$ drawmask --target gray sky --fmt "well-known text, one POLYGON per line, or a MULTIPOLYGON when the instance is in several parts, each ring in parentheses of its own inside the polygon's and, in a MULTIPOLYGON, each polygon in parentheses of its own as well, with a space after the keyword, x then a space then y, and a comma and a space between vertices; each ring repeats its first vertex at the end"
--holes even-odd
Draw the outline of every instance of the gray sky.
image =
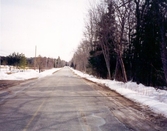
POLYGON ((37 55, 55 58, 57 58, 59 55, 61 59, 68 61, 70 60, 77 46, 80 42, 82 38, 84 29, 84 20, 86 17, 87 11, 89 7, 90 0, 1 0, 1 36, 0 51, 0 55, 8 55, 14 52, 24 53, 26 57, 31 57, 35 56, 35 46, 37 46, 37 55))

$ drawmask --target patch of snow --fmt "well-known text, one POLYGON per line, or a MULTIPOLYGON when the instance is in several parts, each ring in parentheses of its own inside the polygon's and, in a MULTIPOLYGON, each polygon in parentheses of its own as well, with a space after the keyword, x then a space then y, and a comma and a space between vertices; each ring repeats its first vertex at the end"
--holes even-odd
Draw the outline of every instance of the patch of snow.
POLYGON ((72 68, 70 69, 74 71, 73 72, 81 77, 97 83, 102 84, 119 93, 127 98, 139 103, 146 105, 151 108, 154 112, 165 116, 166 118, 167 116, 167 91, 158 89, 157 91, 154 87, 152 87, 145 86, 142 84, 138 84, 134 82, 130 82, 130 81, 126 83, 120 82, 114 80, 100 79, 96 78, 91 75, 86 74, 79 71, 72 69, 72 68))
POLYGON ((60 70, 62 68, 55 68, 47 70, 46 70, 40 73, 39 74, 38 70, 28 69, 24 71, 20 72, 12 72, 11 74, 7 74, 6 71, 1 70, 0 73, 0 80, 25 80, 35 78, 40 78, 50 75, 56 71, 60 70))

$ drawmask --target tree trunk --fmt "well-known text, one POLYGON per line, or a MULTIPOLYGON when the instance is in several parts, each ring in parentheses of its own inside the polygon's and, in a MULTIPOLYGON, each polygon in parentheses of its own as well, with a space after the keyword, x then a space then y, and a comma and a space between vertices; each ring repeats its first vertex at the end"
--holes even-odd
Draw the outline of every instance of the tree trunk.
POLYGON ((160 28, 159 33, 160 31, 159 35, 160 33, 160 45, 161 57, 163 69, 166 83, 167 85, 167 46, 166 41, 167 43, 166 39, 166 35, 165 37, 166 34, 165 29, 166 24, 166 20, 164 19, 166 19, 164 15, 166 14, 161 13, 159 10, 160 7, 158 5, 156 13, 157 12, 158 14, 158 23, 160 28))
POLYGON ((118 65, 119 67, 119 61, 117 57, 116 63, 116 67, 115 72, 114 79, 117 80, 118 68, 119 70, 118 65))
POLYGON ((166 83, 167 85, 167 48, 165 43, 164 34, 164 27, 162 26, 160 31, 161 35, 161 58, 163 67, 164 73, 166 83))
POLYGON ((111 79, 111 75, 110 66, 110 59, 108 55, 104 53, 104 49, 102 47, 103 54, 105 61, 108 73, 108 78, 111 79))
POLYGON ((124 82, 127 82, 127 77, 125 68, 124 63, 122 57, 119 56, 119 60, 122 71, 123 76, 124 80, 124 82))
POLYGON ((110 66, 110 62, 109 64, 110 61, 106 63, 108 72, 108 78, 111 79, 111 75, 110 66))
POLYGON ((115 78, 114 79, 116 79, 116 80, 123 80, 124 82, 127 82, 127 75, 126 75, 126 72, 122 57, 119 56, 117 56, 117 61, 116 62, 115 76, 114 76, 115 78), (119 69, 121 70, 121 77, 123 77, 121 79, 117 77, 119 77, 119 69), (123 79, 122 79, 123 78, 123 79))

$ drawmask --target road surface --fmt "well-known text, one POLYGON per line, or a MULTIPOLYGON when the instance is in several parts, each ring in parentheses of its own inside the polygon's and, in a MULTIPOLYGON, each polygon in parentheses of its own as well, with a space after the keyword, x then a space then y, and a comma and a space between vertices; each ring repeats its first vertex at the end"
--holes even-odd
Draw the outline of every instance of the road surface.
POLYGON ((66 67, 52 75, 47 77, 35 80, 32 80, 6 90, 0 92, 0 131, 118 131, 141 130, 162 130, 167 129, 165 124, 166 118, 160 119, 163 125, 159 124, 157 118, 159 118, 159 115, 152 117, 144 112, 147 111, 138 111, 144 109, 127 100, 120 96, 116 93, 111 93, 110 91, 102 89, 102 88, 92 83, 82 79, 75 75, 69 68, 66 67), (156 119, 155 123, 151 121, 151 117, 153 121, 156 119), (124 102, 121 105, 120 101, 124 102))

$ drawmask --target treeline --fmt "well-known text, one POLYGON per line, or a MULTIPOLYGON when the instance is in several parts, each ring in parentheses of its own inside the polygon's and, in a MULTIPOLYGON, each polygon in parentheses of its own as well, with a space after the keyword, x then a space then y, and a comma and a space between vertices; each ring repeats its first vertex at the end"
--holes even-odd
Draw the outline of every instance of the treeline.
POLYGON ((24 54, 20 53, 22 54, 16 53, 15 52, 11 54, 10 55, 5 57, 3 56, 1 56, 1 65, 6 65, 15 66, 19 68, 23 68, 24 69, 27 65, 27 59, 24 54))
POLYGON ((79 70, 84 71, 90 73, 99 77, 113 79, 125 82, 129 80, 134 81, 138 83, 142 83, 146 85, 157 86, 162 86, 167 85, 167 0, 104 0, 99 4, 95 5, 89 10, 88 15, 88 19, 86 23, 86 27, 84 33, 85 37, 81 42, 71 61, 71 66, 79 70))
POLYGON ((39 71, 45 70, 46 69, 55 68, 59 68, 64 66, 67 65, 67 61, 66 63, 65 61, 60 59, 60 57, 57 58, 57 59, 45 57, 43 57, 39 55, 40 56, 36 57, 27 58, 24 54, 16 53, 15 52, 13 53, 8 56, 1 56, 1 65, 7 65, 14 66, 20 69, 30 68, 33 69, 39 69, 39 71))

